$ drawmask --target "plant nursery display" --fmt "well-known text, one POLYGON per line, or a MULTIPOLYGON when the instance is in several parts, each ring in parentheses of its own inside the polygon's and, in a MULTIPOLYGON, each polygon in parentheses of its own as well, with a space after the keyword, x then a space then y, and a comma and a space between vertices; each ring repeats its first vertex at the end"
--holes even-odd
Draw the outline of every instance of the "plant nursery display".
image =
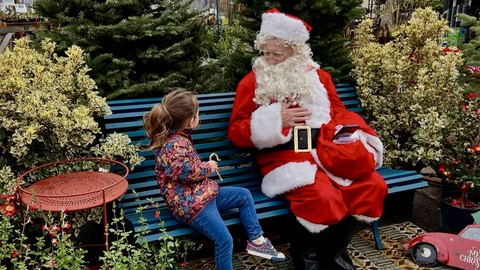
POLYGON ((446 232, 457 233, 467 225, 473 223, 472 214, 480 210, 479 204, 480 200, 480 173, 479 169, 480 163, 479 154, 480 150, 480 74, 477 70, 480 65, 480 21, 471 16, 461 14, 462 26, 469 28, 469 38, 466 43, 458 44, 464 61, 463 75, 460 80, 464 89, 462 108, 460 112, 458 124, 454 127, 444 146, 445 158, 441 161, 438 171, 444 182, 445 190, 441 197, 440 229, 446 232))
MULTIPOLYGON (((478 64, 478 41, 473 40, 459 47, 444 47, 446 34, 449 30, 446 20, 438 18, 433 10, 426 8, 416 10, 407 24, 400 26, 393 34, 393 39, 383 46, 372 40, 369 21, 364 21, 357 30, 357 46, 351 55, 356 66, 353 73, 358 83, 358 93, 366 112, 366 116, 375 128, 384 142, 386 151, 385 163, 398 167, 412 167, 420 169, 426 166, 437 168, 439 175, 443 178, 446 191, 442 195, 440 227, 443 232, 457 233, 473 221, 471 214, 479 210, 477 196, 470 191, 477 189, 480 177, 478 152, 480 154, 480 105, 478 80, 466 73, 464 67, 478 64), (370 59, 380 59, 375 62, 370 59)), ((472 22, 465 17, 465 22, 472 22)), ((478 31, 478 27, 471 30, 478 31)))
MULTIPOLYGON (((86 211, 70 212, 66 209, 56 212, 42 211, 41 206, 33 204, 24 205, 20 204, 17 189, 17 179, 23 173, 35 167, 61 160, 93 157, 120 161, 132 168, 144 160, 137 151, 140 146, 131 144, 130 139, 124 134, 115 133, 105 137, 101 132, 97 119, 111 112, 104 98, 100 97, 96 91, 96 84, 88 75, 89 68, 85 64, 83 52, 79 47, 73 46, 67 49, 64 57, 54 53, 55 43, 45 39, 39 49, 32 48, 29 39, 16 39, 13 50, 6 50, 0 57, 0 247, 0 269, 87 269, 88 259, 85 249, 76 247, 83 234, 82 227, 89 222, 101 222, 101 208, 86 211)), ((117 213, 109 225, 109 237, 111 248, 103 253, 101 258, 104 269, 120 269, 116 266, 125 269, 167 269, 173 266, 178 254, 185 254, 192 246, 191 242, 172 238, 165 233, 163 238, 155 245, 135 243, 140 234, 135 234, 125 224, 122 213, 117 213)), ((19 184, 27 186, 36 182, 43 176, 23 178, 19 184)), ((56 166, 47 173, 61 174, 71 169, 63 166, 56 166)), ((84 163, 83 170, 101 170, 84 163)), ((153 201, 150 207, 156 207, 153 201)))

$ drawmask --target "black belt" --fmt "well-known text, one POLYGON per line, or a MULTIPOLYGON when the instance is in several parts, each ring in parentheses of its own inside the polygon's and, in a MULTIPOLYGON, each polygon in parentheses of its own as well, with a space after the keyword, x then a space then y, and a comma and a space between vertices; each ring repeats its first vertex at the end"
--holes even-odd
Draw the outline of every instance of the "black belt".
MULTIPOLYGON (((296 131, 293 132, 297 134, 297 150, 301 150, 298 152, 309 152, 308 147, 308 133, 310 130, 311 138, 311 148, 315 150, 317 143, 317 139, 321 128, 302 129, 301 127, 296 131)), ((286 143, 269 148, 265 148, 260 151, 270 151, 291 150, 295 150, 295 134, 291 137, 293 138, 286 143)))

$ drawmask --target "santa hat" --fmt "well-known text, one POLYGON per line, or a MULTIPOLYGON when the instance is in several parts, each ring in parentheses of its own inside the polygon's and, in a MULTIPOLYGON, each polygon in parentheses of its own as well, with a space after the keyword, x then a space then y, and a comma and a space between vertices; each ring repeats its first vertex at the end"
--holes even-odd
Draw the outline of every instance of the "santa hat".
POLYGON ((305 43, 309 38, 309 34, 311 27, 305 22, 299 18, 289 14, 282 13, 274 8, 266 11, 262 16, 262 21, 259 36, 272 36, 283 40, 290 41, 297 43, 305 43))

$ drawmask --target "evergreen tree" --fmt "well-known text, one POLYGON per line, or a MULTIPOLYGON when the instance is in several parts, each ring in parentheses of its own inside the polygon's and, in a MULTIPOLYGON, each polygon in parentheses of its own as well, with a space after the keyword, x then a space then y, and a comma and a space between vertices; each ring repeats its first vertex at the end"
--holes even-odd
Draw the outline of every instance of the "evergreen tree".
POLYGON ((216 72, 205 64, 205 58, 213 44, 213 38, 198 13, 190 8, 191 1, 157 0, 109 0, 105 1, 93 0, 36 0, 34 7, 39 15, 58 20, 58 27, 56 31, 47 31, 38 36, 42 38, 48 37, 57 43, 59 52, 72 45, 78 45, 85 51, 87 64, 91 69, 90 75, 96 82, 101 95, 110 98, 162 95, 175 87, 184 87, 194 90, 208 90, 208 82, 201 81, 205 76, 205 72, 216 72))
MULTIPOLYGON (((255 37, 255 33, 254 31, 239 24, 238 20, 230 25, 221 27, 221 34, 219 39, 215 45, 215 50, 217 61, 218 69, 221 70, 220 79, 224 91, 235 91, 237 85, 239 81, 245 74, 251 70, 252 59, 257 53, 253 47, 253 41, 255 37)), ((221 87, 217 87, 220 91, 221 87)))
POLYGON ((466 93, 475 93, 480 94, 480 20, 475 17, 464 14, 458 14, 457 16, 462 19, 462 27, 465 27, 469 29, 469 37, 466 43, 460 44, 458 46, 462 52, 465 66, 463 70, 463 79, 466 93))
MULTIPOLYGON (((240 14, 241 25, 250 30, 249 41, 252 45, 255 37, 255 33, 260 29, 261 17, 262 13, 271 8, 277 8, 282 12, 294 15, 302 19, 312 26, 309 43, 312 49, 314 60, 331 73, 336 82, 342 81, 343 82, 350 80, 349 75, 352 65, 348 57, 348 49, 345 45, 347 41, 345 37, 344 30, 347 24, 358 18, 362 17, 363 11, 360 6, 362 2, 361 0, 311 0, 289 1, 269 1, 247 0, 238 0, 237 3, 241 3, 244 7, 240 14)), ((250 66, 251 54, 233 55, 234 60, 242 61, 236 65, 240 67, 250 66)))

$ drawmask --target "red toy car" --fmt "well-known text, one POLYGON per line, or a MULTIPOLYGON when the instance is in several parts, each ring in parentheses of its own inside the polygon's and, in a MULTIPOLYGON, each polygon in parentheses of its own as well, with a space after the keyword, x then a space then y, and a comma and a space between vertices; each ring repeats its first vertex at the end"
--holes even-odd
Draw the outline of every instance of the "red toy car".
POLYGON ((438 263, 467 270, 472 269, 480 269, 480 227, 479 223, 474 225, 469 225, 462 230, 458 235, 438 232, 426 233, 414 238, 408 243, 404 244, 404 248, 411 249, 411 255, 414 261, 419 265, 428 267, 436 265, 438 263))

